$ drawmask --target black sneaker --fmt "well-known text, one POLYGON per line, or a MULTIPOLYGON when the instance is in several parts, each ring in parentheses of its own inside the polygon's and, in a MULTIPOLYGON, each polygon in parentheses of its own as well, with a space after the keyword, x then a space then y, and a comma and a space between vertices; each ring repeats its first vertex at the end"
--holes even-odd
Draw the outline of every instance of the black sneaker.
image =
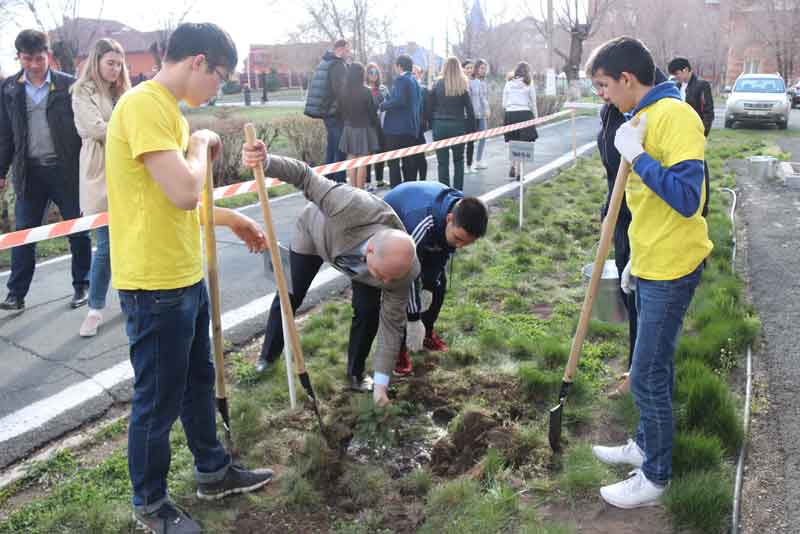
POLYGON ((142 513, 135 510, 133 515, 134 520, 138 527, 146 532, 153 534, 202 534, 202 529, 199 524, 192 519, 189 515, 176 507, 171 502, 167 501, 157 510, 148 514, 142 513))
POLYGON ((270 469, 247 470, 237 464, 232 464, 227 471, 225 476, 222 480, 212 483, 200 483, 198 487, 197 494, 198 498, 206 500, 217 500, 229 495, 240 493, 246 493, 259 489, 271 481, 273 473, 270 469))
POLYGON ((7 310, 12 311, 21 310, 25 308, 25 303, 24 298, 13 295, 9 293, 4 301, 0 303, 0 310, 7 310))

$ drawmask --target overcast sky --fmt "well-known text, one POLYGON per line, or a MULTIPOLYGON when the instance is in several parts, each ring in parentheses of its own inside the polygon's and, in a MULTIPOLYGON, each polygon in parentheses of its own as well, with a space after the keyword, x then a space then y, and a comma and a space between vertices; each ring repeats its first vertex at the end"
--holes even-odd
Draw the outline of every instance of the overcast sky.
MULTIPOLYGON (((236 42, 241 58, 245 57, 251 43, 283 43, 305 18, 304 0, 198 0, 186 20, 191 21, 212 21, 226 29, 236 42)), ((396 42, 416 41, 427 48, 433 37, 436 52, 444 54, 445 29, 449 24, 451 44, 456 37, 453 21, 461 9, 462 0, 373 0, 374 9, 394 13, 396 42)), ((105 0, 101 17, 116 20, 140 31, 156 30, 173 13, 181 12, 186 0, 105 0)), ((35 26, 33 18, 22 10, 16 22, 5 26, 0 34, 0 65, 6 74, 18 70, 13 43, 16 33, 22 28, 35 26)), ((481 0, 488 20, 499 21, 522 18, 528 12, 525 6, 539 0, 481 0)), ((80 16, 94 18, 98 16, 102 0, 81 0, 80 5, 80 16)), ((43 16, 45 25, 53 25, 52 19, 43 16)), ((48 2, 52 5, 59 5, 59 0, 48 2)))

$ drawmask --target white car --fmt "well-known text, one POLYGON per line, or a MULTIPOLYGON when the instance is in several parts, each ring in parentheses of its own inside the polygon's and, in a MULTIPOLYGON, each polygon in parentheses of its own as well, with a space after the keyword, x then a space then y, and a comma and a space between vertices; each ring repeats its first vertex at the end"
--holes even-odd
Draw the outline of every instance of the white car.
POLYGON ((742 74, 737 79, 727 99, 724 124, 725 128, 733 128, 736 122, 757 123, 775 123, 780 130, 787 128, 791 106, 791 101, 786 91, 785 83, 781 76, 776 74, 742 74))

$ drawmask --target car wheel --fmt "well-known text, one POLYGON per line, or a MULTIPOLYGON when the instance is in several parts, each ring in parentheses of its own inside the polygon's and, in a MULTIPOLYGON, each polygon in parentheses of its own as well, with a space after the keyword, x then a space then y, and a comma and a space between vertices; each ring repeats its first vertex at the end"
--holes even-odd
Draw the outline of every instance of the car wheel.
POLYGON ((726 119, 724 123, 724 128, 732 129, 734 121, 730 119, 726 119))
POLYGON ((786 130, 788 126, 788 120, 780 122, 777 123, 778 128, 782 130, 786 130))

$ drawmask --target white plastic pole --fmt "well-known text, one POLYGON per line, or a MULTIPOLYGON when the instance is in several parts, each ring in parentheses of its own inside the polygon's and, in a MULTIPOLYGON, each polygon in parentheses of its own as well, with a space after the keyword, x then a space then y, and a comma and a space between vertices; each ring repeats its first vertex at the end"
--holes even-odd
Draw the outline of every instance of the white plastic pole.
MULTIPOLYGON (((285 364, 287 375, 287 379, 290 401, 290 407, 295 410, 297 402, 295 384, 293 369, 293 363, 290 343, 284 342, 284 350, 285 364)), ((284 334, 284 340, 286 340, 287 329, 284 315, 281 311, 282 326, 284 334)))
POLYGON ((519 165, 519 174, 518 172, 519 180, 519 229, 522 230, 523 224, 524 195, 524 164, 522 160, 520 160, 519 165))

